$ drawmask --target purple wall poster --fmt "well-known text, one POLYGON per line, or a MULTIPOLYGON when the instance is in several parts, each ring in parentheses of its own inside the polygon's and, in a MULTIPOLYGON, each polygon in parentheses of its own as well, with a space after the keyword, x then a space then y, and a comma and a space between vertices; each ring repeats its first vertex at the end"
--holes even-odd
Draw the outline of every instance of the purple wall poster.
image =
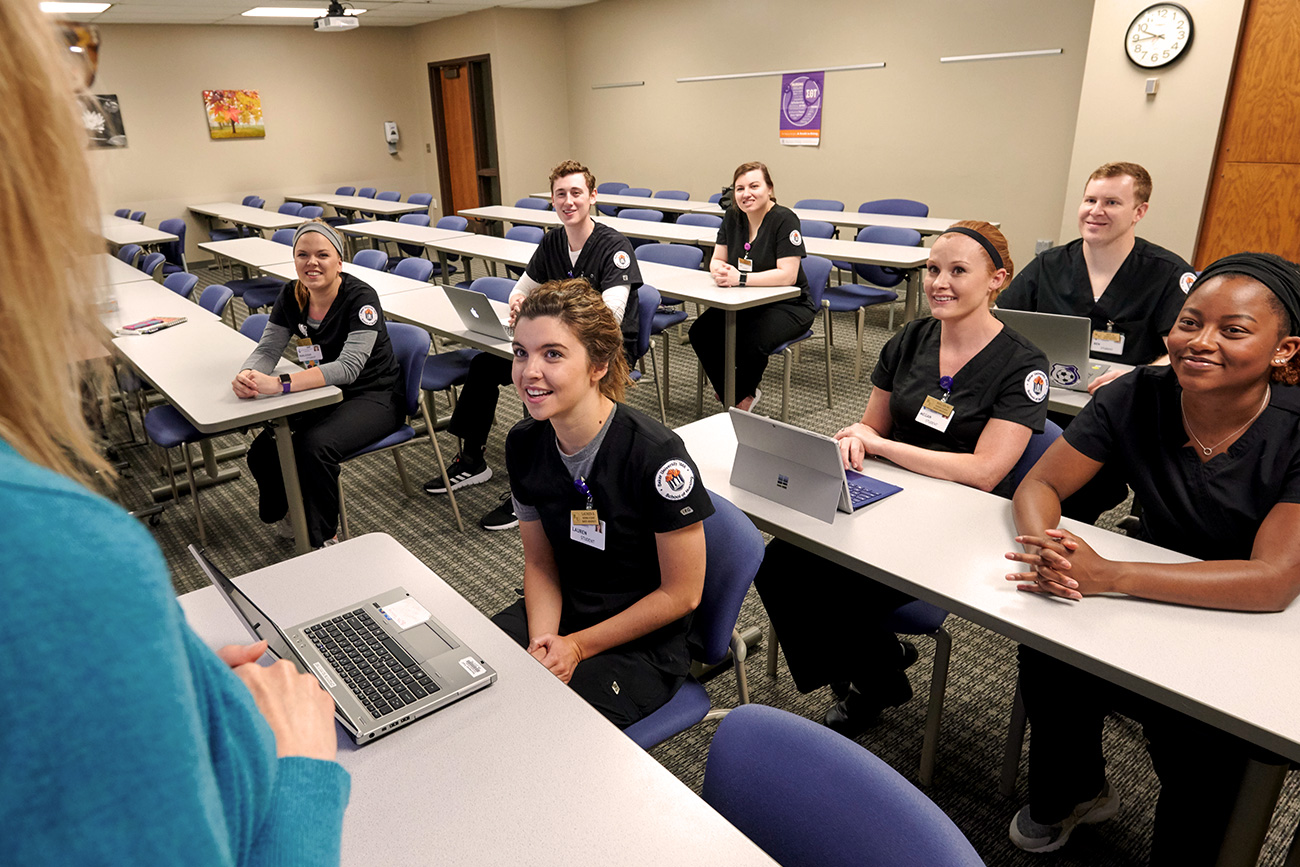
POLYGON ((783 73, 780 115, 780 141, 781 145, 818 146, 820 141, 825 72, 783 73))

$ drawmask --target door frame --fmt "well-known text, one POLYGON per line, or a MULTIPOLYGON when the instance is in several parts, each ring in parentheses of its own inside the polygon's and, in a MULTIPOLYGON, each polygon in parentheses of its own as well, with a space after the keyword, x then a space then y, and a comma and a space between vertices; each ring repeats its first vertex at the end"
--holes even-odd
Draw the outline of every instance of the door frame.
POLYGON ((490 54, 481 54, 430 62, 427 66, 430 88, 436 157, 442 201, 447 206, 442 209, 444 214, 455 213, 450 176, 450 168, 447 144, 445 115, 441 84, 442 70, 449 67, 463 66, 469 80, 475 160, 475 174, 478 179, 480 204, 496 204, 490 191, 496 187, 489 181, 499 176, 498 166, 489 165, 489 154, 496 151, 484 140, 486 136, 495 137, 495 117, 481 117, 480 107, 493 104, 490 94, 479 94, 480 80, 485 77, 490 82, 491 70, 490 54), (478 63, 484 64, 483 75, 477 74, 473 66, 478 63))

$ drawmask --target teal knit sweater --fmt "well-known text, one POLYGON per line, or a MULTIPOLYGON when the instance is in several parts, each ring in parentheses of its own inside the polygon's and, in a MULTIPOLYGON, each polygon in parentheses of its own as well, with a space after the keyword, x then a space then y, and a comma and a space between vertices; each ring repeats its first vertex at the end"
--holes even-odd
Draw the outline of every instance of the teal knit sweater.
POLYGON ((274 737, 241 681, 190 631, 175 600, 161 553, 149 534, 118 507, 57 474, 26 461, 0 439, 0 850, 0 861, 20 865, 337 865, 342 821, 351 781, 338 763, 302 758, 277 758, 274 737))

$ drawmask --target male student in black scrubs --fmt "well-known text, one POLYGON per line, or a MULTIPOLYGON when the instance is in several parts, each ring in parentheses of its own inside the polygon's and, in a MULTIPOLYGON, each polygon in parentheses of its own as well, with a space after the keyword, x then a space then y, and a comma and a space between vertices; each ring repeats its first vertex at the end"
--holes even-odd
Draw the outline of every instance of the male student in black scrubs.
MULTIPOLYGON (((582 164, 569 159, 555 167, 550 176, 553 206, 562 225, 547 232, 510 295, 511 322, 529 291, 550 280, 585 277, 599 293, 621 323, 625 353, 630 364, 634 361, 639 327, 638 288, 642 282, 632 245, 621 233, 590 218, 596 201, 595 176, 582 164)), ((452 491, 491 480, 492 472, 485 459, 486 442, 493 423, 500 386, 511 384, 512 361, 484 352, 473 359, 447 430, 462 439, 460 452, 447 469, 452 491)), ((519 525, 508 490, 498 507, 480 519, 480 527, 489 530, 506 530, 519 525)), ((446 493, 446 485, 439 476, 425 483, 424 490, 431 495, 446 493)))
MULTIPOLYGON (((1093 330, 1091 358, 1100 361, 1135 365, 1168 363, 1164 341, 1196 276, 1191 266, 1178 255, 1136 236, 1136 225, 1148 212, 1152 183, 1149 173, 1137 163, 1119 162, 1102 165, 1090 175, 1078 213, 1080 238, 1042 253, 1028 264, 997 299, 998 308, 1089 317, 1093 330)), ((1103 472, 1066 504, 1066 514, 1090 523, 1125 499, 1128 489, 1117 479, 1103 472)), ((1123 374, 1114 369, 1096 378, 1089 386, 1090 393, 1123 374)), ((1065 428, 1071 416, 1049 412, 1049 418, 1065 428)))

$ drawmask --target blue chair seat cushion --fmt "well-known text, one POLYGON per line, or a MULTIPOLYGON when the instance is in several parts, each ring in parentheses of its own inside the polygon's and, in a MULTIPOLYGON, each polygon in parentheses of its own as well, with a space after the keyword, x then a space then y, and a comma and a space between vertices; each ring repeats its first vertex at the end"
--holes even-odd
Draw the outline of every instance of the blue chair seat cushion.
POLYGON ((209 234, 212 241, 229 240, 241 237, 238 228, 213 228, 209 234))
POLYGON ((470 364, 473 358, 480 354, 480 350, 468 349, 460 349, 428 356, 425 361, 421 381, 421 389, 427 391, 443 391, 454 385, 463 384, 467 376, 470 364))
POLYGON ((647 750, 680 732, 702 721, 711 709, 710 699, 704 687, 694 677, 688 677, 676 693, 666 704, 624 730, 635 743, 647 750))
POLYGON ((795 344, 808 339, 813 336, 813 332, 810 330, 802 335, 785 342, 771 351, 770 355, 774 356, 779 355, 787 349, 795 344))
POLYGON ((831 312, 855 311, 859 308, 876 304, 897 301, 898 293, 889 290, 855 284, 846 284, 838 287, 828 287, 823 296, 831 312))
POLYGON ((897 608, 885 622, 885 628, 893 632, 911 635, 923 635, 932 633, 939 629, 948 615, 947 611, 922 600, 914 600, 897 608))
POLYGON ((173 264, 165 261, 161 269, 164 276, 174 273, 184 273, 184 269, 178 265, 173 264))
POLYGON ((272 285, 248 287, 243 297, 246 305, 250 310, 254 310, 273 305, 283 289, 284 283, 278 282, 272 285))
POLYGON ((685 321, 688 317, 686 310, 670 311, 665 311, 661 309, 655 313, 653 317, 651 330, 652 334, 659 334, 671 327, 685 321))
MULTIPOLYGON (((440 263, 435 261, 432 268, 431 276, 441 276, 443 273, 440 263)), ((459 270, 457 266, 448 262, 448 274, 455 274, 459 270)))
POLYGON ((279 278, 263 276, 247 279, 229 281, 225 285, 232 290, 234 296, 242 298, 249 289, 275 286, 277 291, 284 286, 285 281, 279 278))
POLYGON ((203 439, 205 435, 199 431, 172 406, 167 405, 151 409, 146 415, 144 425, 148 437, 158 445, 164 448, 171 448, 186 443, 196 442, 203 439))
POLYGON ((403 424, 397 430, 385 437, 345 457, 342 461, 348 461, 373 452, 396 446, 414 439, 415 435, 414 429, 409 425, 403 424))

